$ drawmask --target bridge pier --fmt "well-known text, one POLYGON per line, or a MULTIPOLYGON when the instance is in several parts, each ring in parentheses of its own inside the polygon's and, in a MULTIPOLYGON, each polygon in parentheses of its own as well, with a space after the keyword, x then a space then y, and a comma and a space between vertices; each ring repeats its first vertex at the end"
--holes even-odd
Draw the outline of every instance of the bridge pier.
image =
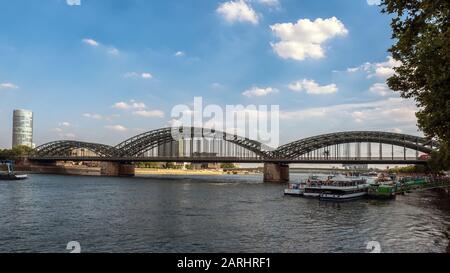
POLYGON ((131 177, 135 176, 135 167, 133 164, 117 162, 101 162, 100 167, 101 165, 101 169, 100 172, 101 176, 122 177, 131 177))
POLYGON ((285 183, 289 182, 289 166, 288 164, 278 163, 264 163, 264 182, 277 183, 285 183))

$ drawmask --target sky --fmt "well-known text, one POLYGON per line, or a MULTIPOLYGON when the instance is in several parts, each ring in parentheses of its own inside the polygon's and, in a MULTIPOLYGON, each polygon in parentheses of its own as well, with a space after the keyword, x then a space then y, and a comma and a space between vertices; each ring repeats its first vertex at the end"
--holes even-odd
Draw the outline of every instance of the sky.
POLYGON ((134 135, 170 125, 172 108, 179 104, 192 105, 195 97, 203 97, 203 104, 234 105, 280 105, 280 144, 324 133, 353 130, 379 130, 420 135, 414 113, 417 109, 413 101, 402 99, 386 86, 386 79, 393 74, 393 67, 400 65, 391 58, 387 50, 392 45, 389 15, 381 14, 376 0, 339 0, 317 1, 295 0, 169 0, 159 1, 137 0, 20 0, 12 1, 0 0, 1 7, 0 26, 0 147, 11 147, 12 111, 18 108, 34 111, 34 142, 38 145, 54 140, 71 139, 114 145, 134 135))

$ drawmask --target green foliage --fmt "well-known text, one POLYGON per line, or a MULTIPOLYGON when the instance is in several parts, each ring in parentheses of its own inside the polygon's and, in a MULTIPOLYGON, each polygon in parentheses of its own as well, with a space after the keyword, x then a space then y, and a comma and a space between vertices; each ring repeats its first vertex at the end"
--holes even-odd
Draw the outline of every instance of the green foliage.
POLYGON ((148 168, 155 169, 160 168, 160 164, 159 163, 151 162, 140 162, 136 164, 138 168, 148 168))
POLYGON ((135 165, 139 168, 143 168, 158 169, 181 169, 184 167, 181 165, 176 165, 175 163, 171 162, 166 163, 166 164, 154 162, 140 162, 135 165))
POLYGON ((389 169, 388 173, 400 173, 404 174, 421 173, 426 173, 428 172, 428 168, 425 166, 417 165, 413 165, 415 166, 397 167, 389 169))
POLYGON ((395 44, 389 49, 394 59, 403 62, 400 67, 395 68, 396 74, 388 79, 388 84, 391 89, 400 93, 402 97, 414 99, 420 110, 416 113, 419 128, 430 138, 435 138, 441 142, 440 152, 432 154, 432 168, 443 168, 449 165, 450 125, 450 25, 450 0, 382 0, 383 12, 394 16, 391 23, 395 44))
POLYGON ((220 166, 220 168, 225 169, 233 169, 237 167, 232 163, 222 163, 220 166))
POLYGON ((428 161, 428 166, 430 170, 434 173, 438 173, 444 170, 449 170, 450 168, 450 159, 449 161, 450 155, 450 150, 448 146, 444 145, 440 148, 439 152, 432 152, 431 157, 428 161))
POLYGON ((165 167, 167 168, 165 169, 181 169, 184 167, 181 165, 176 165, 176 164, 172 162, 168 162, 165 167))
POLYGON ((13 160, 19 157, 24 157, 32 154, 33 150, 33 149, 27 146, 16 146, 11 149, 0 149, 0 159, 6 160, 4 159, 13 160))

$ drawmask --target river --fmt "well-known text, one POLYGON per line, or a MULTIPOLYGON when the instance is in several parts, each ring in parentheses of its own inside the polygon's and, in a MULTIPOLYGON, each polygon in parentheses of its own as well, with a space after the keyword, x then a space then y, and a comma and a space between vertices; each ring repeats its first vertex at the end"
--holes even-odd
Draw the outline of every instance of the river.
MULTIPOLYGON (((65 247, 70 240, 80 242, 82 252, 368 252, 366 246, 369 241, 380 242, 382 252, 449 252, 450 222, 450 198, 438 192, 428 191, 408 194, 389 201, 361 200, 343 203, 322 202, 318 200, 283 196, 284 185, 264 184, 260 175, 230 176, 172 177, 151 176, 130 178, 86 177, 32 174, 28 180, 22 182, 0 181, 0 252, 68 252, 65 247)), ((297 180, 306 174, 291 174, 291 180, 297 180)))

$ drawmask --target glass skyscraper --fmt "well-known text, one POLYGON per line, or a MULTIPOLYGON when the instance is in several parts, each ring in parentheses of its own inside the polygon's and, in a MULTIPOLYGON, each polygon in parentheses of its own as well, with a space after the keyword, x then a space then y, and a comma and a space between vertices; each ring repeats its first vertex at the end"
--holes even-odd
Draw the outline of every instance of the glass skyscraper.
POLYGON ((33 147, 33 112, 26 110, 14 110, 13 115, 13 129, 12 146, 14 147, 20 145, 24 145, 29 147, 33 147))

